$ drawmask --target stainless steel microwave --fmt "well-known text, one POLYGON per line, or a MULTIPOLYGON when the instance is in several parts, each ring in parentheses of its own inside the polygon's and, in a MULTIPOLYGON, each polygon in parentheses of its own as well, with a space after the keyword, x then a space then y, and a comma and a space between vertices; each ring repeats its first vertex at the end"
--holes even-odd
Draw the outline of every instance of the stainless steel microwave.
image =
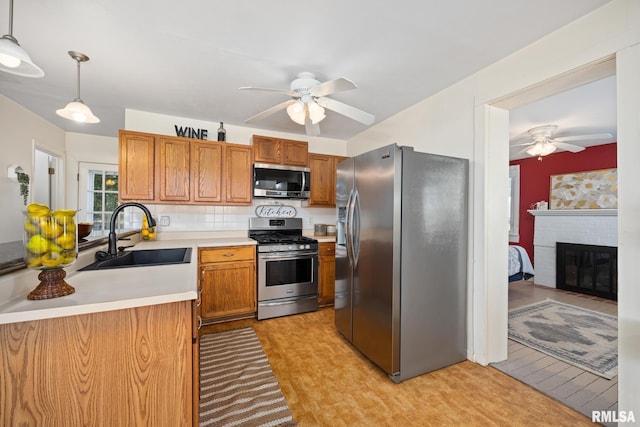
POLYGON ((253 197, 272 198, 301 199, 308 199, 310 196, 310 169, 306 167, 297 167, 293 166, 261 163, 255 163, 253 169, 253 197))

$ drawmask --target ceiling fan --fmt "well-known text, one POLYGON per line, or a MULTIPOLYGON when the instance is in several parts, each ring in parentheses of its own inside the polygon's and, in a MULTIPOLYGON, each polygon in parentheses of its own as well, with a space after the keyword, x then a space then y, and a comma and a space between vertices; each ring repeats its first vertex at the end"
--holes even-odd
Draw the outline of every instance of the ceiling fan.
POLYGON ((564 142, 567 141, 594 140, 610 138, 613 136, 607 133, 599 134, 590 134, 569 136, 552 138, 558 126, 556 125, 543 125, 529 129, 526 137, 532 140, 525 143, 512 145, 515 146, 528 146, 523 151, 532 156, 537 156, 540 161, 542 157, 551 154, 557 149, 561 149, 576 153, 584 150, 584 147, 564 142))
POLYGON ((289 117, 295 122, 305 126, 306 134, 316 136, 320 134, 319 122, 325 118, 325 108, 367 125, 372 125, 376 118, 371 114, 351 106, 327 97, 331 94, 357 88, 353 82, 345 78, 340 78, 328 81, 322 83, 316 79, 314 74, 309 72, 301 72, 290 84, 289 90, 254 87, 240 87, 239 90, 253 90, 274 92, 289 95, 291 99, 276 105, 247 119, 244 123, 254 123, 286 108, 289 117))

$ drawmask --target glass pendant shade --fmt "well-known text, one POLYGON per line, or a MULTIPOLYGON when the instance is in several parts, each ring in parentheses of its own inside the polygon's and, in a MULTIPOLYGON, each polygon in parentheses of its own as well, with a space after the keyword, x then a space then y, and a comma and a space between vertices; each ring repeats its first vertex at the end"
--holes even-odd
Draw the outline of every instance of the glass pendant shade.
POLYGON ((317 103, 313 102, 308 104, 308 106, 309 116, 313 124, 319 123, 321 121, 326 117, 324 113, 325 112, 324 108, 320 106, 317 103))
POLYGON ((35 78, 40 78, 44 76, 44 71, 34 64, 27 52, 20 46, 17 40, 13 36, 13 0, 11 0, 9 12, 9 34, 5 35, 0 38, 0 70, 9 73, 24 77, 35 78))
POLYGON ((287 112, 289 116, 292 120, 298 124, 303 125, 305 124, 305 104, 301 101, 297 101, 287 107, 287 112))
POLYGON ((556 150, 556 146, 550 143, 546 142, 537 142, 526 151, 529 155, 534 156, 544 156, 548 155, 552 153, 556 150))
POLYGON ((68 103, 63 109, 56 110, 56 113, 60 116, 73 121, 84 123, 99 123, 100 119, 93 114, 88 106, 84 103, 80 97, 80 64, 89 60, 89 57, 81 53, 73 51, 69 51, 68 53, 77 63, 77 96, 73 101, 68 103))
POLYGON ((88 123, 99 123, 100 121, 91 111, 89 107, 80 99, 77 99, 71 102, 70 102, 62 109, 57 110, 56 113, 60 116, 72 120, 79 122, 88 123))
POLYGON ((301 125, 305 125, 306 113, 308 110, 309 117, 312 123, 315 124, 319 122, 325 118, 325 109, 319 105, 313 100, 307 100, 303 99, 295 102, 287 107, 287 112, 290 118, 295 122, 301 125))

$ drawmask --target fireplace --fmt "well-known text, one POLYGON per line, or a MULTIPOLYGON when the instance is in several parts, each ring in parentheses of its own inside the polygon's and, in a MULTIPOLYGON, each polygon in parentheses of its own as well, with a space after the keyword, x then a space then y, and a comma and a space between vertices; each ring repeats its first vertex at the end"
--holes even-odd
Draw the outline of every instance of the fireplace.
POLYGON ((562 289, 605 298, 617 301, 617 247, 556 242, 556 288, 562 289))

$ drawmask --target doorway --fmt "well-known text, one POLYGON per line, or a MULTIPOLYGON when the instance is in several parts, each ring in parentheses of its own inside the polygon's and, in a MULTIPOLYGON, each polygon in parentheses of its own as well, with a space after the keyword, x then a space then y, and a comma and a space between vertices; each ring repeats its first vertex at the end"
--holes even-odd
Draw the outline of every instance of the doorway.
POLYGON ((54 154, 36 146, 34 149, 34 159, 32 191, 33 195, 31 200, 35 203, 40 203, 45 204, 52 209, 62 209, 63 202, 62 191, 63 187, 62 183, 63 175, 62 171, 63 159, 54 154))
MULTIPOLYGON (((567 364, 556 363, 554 359, 512 341, 508 341, 508 355, 506 360, 494 364, 498 369, 579 411, 590 417, 591 410, 609 410, 611 405, 617 405, 617 377, 612 380, 600 379, 567 364), (588 395, 594 398, 587 402, 588 395), (576 390, 583 390, 581 396, 576 390)), ((491 106, 506 110, 510 114, 522 107, 527 107, 536 102, 579 87, 611 77, 615 80, 615 57, 611 56, 579 69, 497 101, 491 106)), ((552 288, 536 285, 529 282, 522 281, 509 283, 507 292, 508 306, 500 309, 503 325, 507 323, 507 310, 534 302, 543 297, 563 301, 578 306, 585 305, 583 299, 552 288)), ((615 314, 618 308, 604 301, 589 301, 585 304, 598 304, 589 309, 615 314)), ((532 126, 543 124, 534 121, 549 119, 531 118, 532 126)), ((524 178, 521 182, 524 189, 526 185, 524 178)), ((505 129, 497 129, 501 134, 505 129)), ((522 206, 521 211, 528 207, 522 206)), ((506 125, 511 125, 510 119, 506 125)))

